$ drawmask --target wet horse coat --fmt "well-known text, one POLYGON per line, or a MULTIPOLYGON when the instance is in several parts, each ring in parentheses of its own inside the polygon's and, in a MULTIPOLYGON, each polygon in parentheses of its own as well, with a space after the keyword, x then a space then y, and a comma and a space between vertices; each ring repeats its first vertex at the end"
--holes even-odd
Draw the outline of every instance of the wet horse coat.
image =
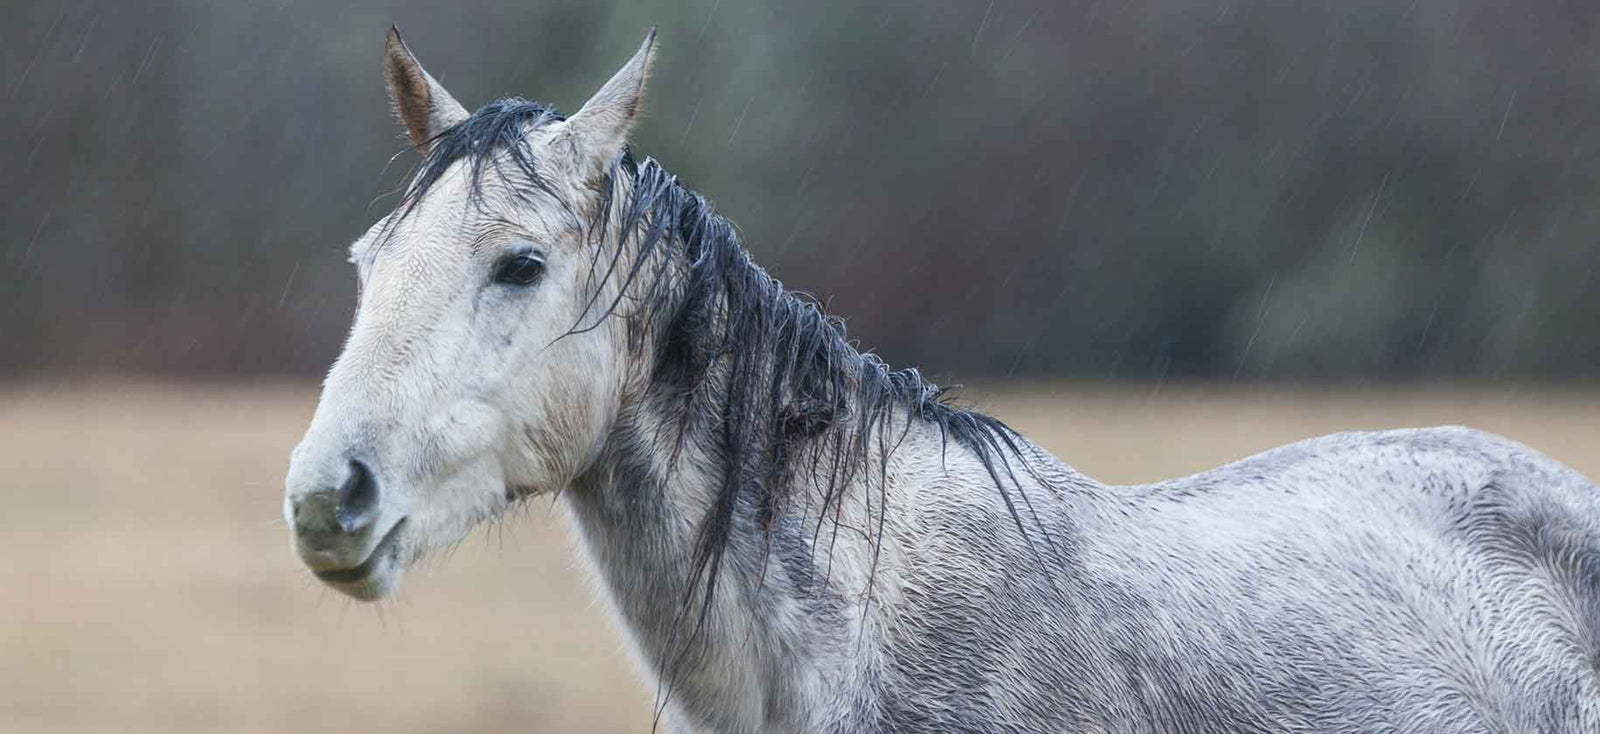
POLYGON ((300 556, 326 583, 365 600, 393 592, 406 566, 529 497, 554 494, 573 521, 599 583, 656 689, 668 727, 685 731, 1600 732, 1600 497, 1589 480, 1504 438, 1458 428, 1339 435, 1297 443, 1207 473, 1145 486, 1107 486, 1071 469, 994 419, 955 405, 914 371, 893 371, 846 340, 843 326, 751 263, 732 225, 653 160, 635 161, 624 142, 639 108, 652 40, 570 120, 539 104, 505 99, 468 114, 392 35, 387 66, 397 113, 425 160, 400 207, 352 248, 364 284, 361 309, 287 480, 286 508, 300 556))

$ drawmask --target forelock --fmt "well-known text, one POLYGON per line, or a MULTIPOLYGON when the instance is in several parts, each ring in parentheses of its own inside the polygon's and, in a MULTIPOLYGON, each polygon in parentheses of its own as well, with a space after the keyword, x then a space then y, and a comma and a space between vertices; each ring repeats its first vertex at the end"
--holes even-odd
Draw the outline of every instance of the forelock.
POLYGON ((487 104, 456 125, 443 131, 429 142, 427 152, 399 208, 402 217, 410 213, 417 205, 458 162, 465 162, 468 179, 469 198, 481 202, 485 174, 490 172, 512 192, 541 191, 561 200, 554 184, 528 144, 528 134, 566 118, 548 105, 517 98, 507 98, 487 104))

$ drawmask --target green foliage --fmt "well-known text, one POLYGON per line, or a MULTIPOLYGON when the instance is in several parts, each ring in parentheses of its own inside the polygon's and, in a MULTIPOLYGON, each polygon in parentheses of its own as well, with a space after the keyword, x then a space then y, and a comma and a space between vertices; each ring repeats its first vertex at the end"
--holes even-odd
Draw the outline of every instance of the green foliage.
POLYGON ((1591 377, 1600 363, 1600 290, 1592 286, 1600 244, 1600 10, 1584 3, 1447 0, 1294 3, 1242 0, 793 3, 704 0, 678 4, 487 1, 452 4, 364 0, 346 3, 8 3, 0 12, 4 107, 0 139, 0 371, 27 373, 46 369, 316 373, 332 358, 349 317, 355 291, 342 248, 395 201, 392 193, 414 161, 389 118, 379 73, 384 30, 397 22, 420 59, 468 106, 516 93, 572 110, 625 59, 649 25, 660 26, 661 55, 636 146, 718 201, 760 259, 791 286, 817 293, 889 362, 971 374, 1256 378, 1591 377))

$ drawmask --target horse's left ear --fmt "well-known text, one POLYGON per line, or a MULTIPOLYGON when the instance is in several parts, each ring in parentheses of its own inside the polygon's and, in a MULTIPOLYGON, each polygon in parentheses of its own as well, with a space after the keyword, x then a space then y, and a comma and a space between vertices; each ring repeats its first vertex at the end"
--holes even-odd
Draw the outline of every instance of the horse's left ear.
POLYGON ((652 26, 636 54, 566 123, 581 163, 600 171, 606 170, 622 151, 641 107, 645 83, 651 66, 656 29, 652 26))

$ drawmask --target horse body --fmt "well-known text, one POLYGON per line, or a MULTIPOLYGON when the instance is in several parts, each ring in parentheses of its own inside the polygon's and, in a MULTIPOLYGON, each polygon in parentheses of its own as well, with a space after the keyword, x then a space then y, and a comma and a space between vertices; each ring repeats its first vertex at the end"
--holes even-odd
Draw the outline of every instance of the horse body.
POLYGON ((1144 486, 1102 485, 1028 446, 1040 476, 1020 475, 1019 489, 1032 497, 1020 528, 979 462, 945 451, 936 432, 913 428, 891 460, 882 536, 860 526, 879 510, 855 512, 833 539, 814 495, 808 507, 767 528, 750 516, 735 525, 733 574, 689 652, 676 648, 671 621, 680 618, 694 512, 679 514, 660 498, 697 496, 709 504, 714 483, 688 473, 659 488, 649 449, 614 454, 565 498, 589 555, 649 671, 660 675, 679 654, 691 661, 670 692, 669 717, 686 731, 1581 732, 1600 730, 1600 498, 1590 482, 1554 461, 1506 439, 1463 428, 1341 434, 1288 445, 1202 474, 1144 486))
POLYGON ((894 371, 848 342, 841 324, 752 264, 731 224, 653 161, 635 162, 625 143, 640 105, 654 37, 571 119, 537 103, 505 99, 468 114, 391 33, 386 68, 396 113, 424 160, 401 205, 351 247, 363 287, 355 323, 286 479, 285 510, 298 554, 322 581, 361 600, 392 594, 408 566, 530 497, 558 495, 673 729, 714 732, 996 731, 1173 732, 1600 732, 1600 497, 1588 480, 1516 443, 1460 428, 1338 435, 1296 444, 1196 476, 1145 486, 1109 487, 1070 469, 993 418, 954 405, 914 371, 894 371))

